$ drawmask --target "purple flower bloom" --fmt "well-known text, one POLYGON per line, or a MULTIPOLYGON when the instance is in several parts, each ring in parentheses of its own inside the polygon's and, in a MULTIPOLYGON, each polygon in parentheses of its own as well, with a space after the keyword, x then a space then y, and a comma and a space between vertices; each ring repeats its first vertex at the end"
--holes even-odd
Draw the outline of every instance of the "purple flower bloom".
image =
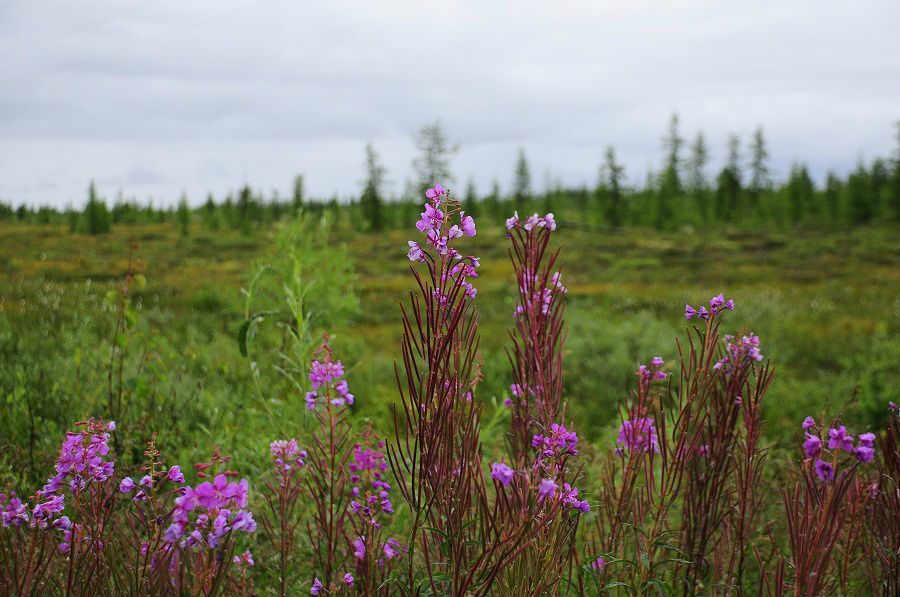
POLYGON ((604 559, 601 557, 597 557, 591 564, 592 569, 598 573, 602 573, 605 565, 604 559))
POLYGON ((698 315, 698 311, 688 304, 686 304, 685 307, 685 314, 686 320, 690 320, 694 316, 698 315))
POLYGON ((829 438, 828 449, 841 449, 847 451, 852 451, 853 445, 852 447, 853 438, 850 434, 849 436, 845 427, 842 425, 837 428, 831 428, 829 431, 829 438))
POLYGON ((540 484, 538 492, 540 497, 539 496, 539 501, 552 496, 555 492, 557 488, 557 484, 551 479, 543 479, 540 484))
POLYGON ((663 357, 655 356, 651 361, 651 365, 655 367, 659 367, 663 366, 664 362, 665 361, 661 358, 663 357))
POLYGON ((803 430, 808 430, 816 426, 816 422, 815 421, 811 416, 807 416, 804 420, 801 426, 803 430))
POLYGON ((352 574, 348 572, 344 576, 342 580, 345 584, 352 587, 354 584, 354 578, 352 574))
POLYGON ((113 431, 116 429, 116 425, 115 421, 109 421, 106 427, 107 431, 113 431))
POLYGON ((353 541, 354 549, 354 556, 358 559, 364 559, 366 550, 365 542, 363 541, 362 537, 359 537, 353 541))
POLYGON ((833 467, 831 464, 820 459, 815 462, 815 469, 816 473, 820 479, 825 480, 834 480, 834 472, 833 467))
POLYGON ((168 479, 173 482, 181 484, 185 482, 185 477, 181 470, 181 468, 179 465, 175 465, 170 468, 167 474, 168 479))
POLYGON ((515 471, 505 464, 498 462, 492 464, 491 478, 501 483, 504 487, 508 487, 514 478, 515 471))
POLYGON ((808 458, 814 458, 818 457, 822 449, 822 441, 818 436, 806 433, 806 439, 803 445, 808 458))
POLYGON ((426 192, 426 197, 433 199, 438 197, 448 192, 440 184, 436 184, 433 188, 428 189, 426 192))
POLYGON ((659 449, 657 433, 653 418, 638 418, 633 421, 629 420, 625 420, 620 427, 617 443, 624 445, 625 449, 632 450, 659 453, 659 449))
POLYGON ((319 595, 324 588, 324 587, 320 581, 316 576, 312 585, 310 589, 310 594, 315 595, 319 595))
POLYGON ((402 549, 399 543, 393 538, 389 538, 383 545, 383 552, 386 557, 390 560, 400 555, 402 549))
POLYGON ((873 447, 876 435, 870 432, 861 434, 857 438, 861 446, 870 448, 873 447))
POLYGON ((250 551, 246 551, 239 555, 234 556, 233 560, 236 564, 249 566, 253 566, 255 562, 250 551))
POLYGON ((131 491, 136 487, 133 481, 130 477, 125 477, 121 482, 119 487, 119 491, 123 493, 127 493, 131 491))
POLYGON ((861 445, 853 448, 852 452, 859 462, 864 463, 872 461, 874 457, 874 448, 867 446, 861 445))

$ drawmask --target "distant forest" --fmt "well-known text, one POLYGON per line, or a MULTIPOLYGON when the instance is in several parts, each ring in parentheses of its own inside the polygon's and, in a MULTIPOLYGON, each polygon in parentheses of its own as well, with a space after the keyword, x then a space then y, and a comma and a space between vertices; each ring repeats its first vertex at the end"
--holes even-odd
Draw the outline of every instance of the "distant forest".
MULTIPOLYGON (((665 153, 663 170, 649 175, 642 185, 627 185, 625 172, 612 145, 606 148, 595 188, 554 188, 535 193, 525 149, 519 150, 510 191, 503 193, 496 179, 488 193, 480 194, 471 180, 461 189, 452 189, 468 213, 498 223, 513 213, 554 212, 561 224, 600 228, 644 227, 662 230, 708 227, 719 223, 737 227, 771 226, 781 228, 796 226, 834 227, 900 221, 900 126, 898 122, 896 155, 859 163, 845 178, 829 171, 823 187, 816 186, 805 163, 794 162, 786 180, 773 180, 769 166, 769 152, 762 128, 757 128, 748 143, 730 135, 726 164, 712 180, 706 172, 710 157, 707 142, 702 132, 689 142, 680 135, 677 115, 673 115, 662 143, 665 153)), ((291 197, 268 196, 247 186, 219 199, 210 194, 203 205, 192 208, 184 195, 175 207, 161 208, 120 197, 110 204, 97 194, 94 182, 90 184, 84 209, 20 206, 0 201, 0 222, 67 225, 70 231, 102 235, 118 224, 169 222, 188 236, 194 222, 213 230, 228 227, 251 235, 254 229, 292 215, 300 209, 346 218, 355 228, 375 231, 412 225, 417 217, 423 190, 438 182, 454 181, 449 162, 458 147, 449 140, 439 120, 423 127, 416 138, 417 154, 412 163, 417 181, 408 181, 402 198, 387 198, 383 189, 387 171, 373 145, 366 145, 363 165, 365 176, 358 196, 347 202, 306 196, 303 174, 296 175, 291 197)))

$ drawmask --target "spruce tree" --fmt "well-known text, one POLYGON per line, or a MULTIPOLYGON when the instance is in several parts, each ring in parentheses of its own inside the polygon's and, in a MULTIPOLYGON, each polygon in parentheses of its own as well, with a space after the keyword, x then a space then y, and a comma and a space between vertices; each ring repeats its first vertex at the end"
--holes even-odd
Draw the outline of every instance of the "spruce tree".
POLYGON ((811 214, 814 209, 814 186, 805 164, 800 164, 795 162, 792 166, 790 176, 786 187, 792 222, 796 224, 802 220, 804 216, 811 214))
POLYGON ((294 177, 292 200, 292 209, 295 216, 302 207, 304 202, 304 193, 305 189, 304 174, 299 174, 294 177))
POLYGON ((676 112, 672 114, 667 135, 663 139, 663 144, 666 155, 666 163, 657 195, 657 203, 655 224, 657 229, 662 229, 671 225, 674 214, 673 206, 681 195, 682 189, 680 174, 681 158, 680 152, 684 142, 678 131, 679 118, 676 112))
POLYGON ((698 132, 691 147, 691 156, 688 161, 687 185, 699 212, 704 221, 709 217, 709 186, 706 178, 705 169, 709 159, 709 153, 703 132, 698 132))
POLYGON ((826 216, 833 223, 840 221, 840 198, 842 190, 842 182, 835 172, 829 171, 826 177, 826 182, 824 192, 824 206, 827 211, 826 216))
POLYGON ((748 195, 751 209, 758 209, 761 203, 760 198, 761 194, 770 187, 769 172, 767 162, 769 155, 766 145, 762 127, 758 127, 754 133, 750 148, 751 156, 751 178, 748 189, 748 195))
POLYGON ((620 227, 624 222, 624 203, 622 195, 622 181, 624 173, 624 167, 617 163, 614 147, 611 145, 606 148, 604 165, 605 179, 604 184, 606 193, 605 210, 606 219, 611 227, 620 227))
POLYGON ((363 213, 370 230, 379 231, 383 228, 382 199, 382 191, 386 170, 380 162, 379 156, 372 144, 368 143, 365 150, 365 164, 366 176, 360 201, 363 213))
POLYGON ((420 154, 413 160, 412 165, 417 179, 415 183, 418 196, 422 197, 427 189, 432 187, 436 184, 440 184, 447 188, 452 187, 453 179, 450 169, 450 157, 459 150, 458 145, 451 144, 443 128, 441 121, 439 119, 422 127, 414 141, 420 154))
POLYGON ((176 219, 180 232, 182 236, 188 236, 190 232, 190 224, 191 214, 186 195, 183 193, 179 201, 176 212, 176 219))
POLYGON ((872 195, 869 177, 869 173, 862 162, 860 160, 855 171, 849 175, 847 182, 847 207, 851 222, 855 224, 861 224, 869 222, 873 217, 875 212, 872 199, 872 195))
POLYGON ((89 186, 88 199, 84 212, 87 232, 92 235, 103 234, 109 232, 111 227, 111 220, 110 215, 104 200, 98 197, 94 181, 92 180, 89 186))
POLYGON ((717 178, 716 199, 716 217, 726 221, 732 221, 737 219, 741 208, 742 178, 740 167, 740 141, 738 135, 730 135, 728 141, 728 158, 727 163, 717 178))
POLYGON ((514 174, 513 187, 513 196, 515 209, 524 213, 526 209, 526 203, 531 197, 531 179, 530 170, 524 148, 519 148, 514 174))

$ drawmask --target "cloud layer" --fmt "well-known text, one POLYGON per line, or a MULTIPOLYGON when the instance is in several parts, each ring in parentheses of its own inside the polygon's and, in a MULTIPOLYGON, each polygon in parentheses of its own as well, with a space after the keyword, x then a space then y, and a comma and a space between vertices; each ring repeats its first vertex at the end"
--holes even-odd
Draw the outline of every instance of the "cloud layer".
POLYGON ((765 129, 776 174, 785 174, 794 158, 806 161, 819 178, 828 168, 846 172, 858 161, 893 151, 893 123, 900 119, 900 38, 896 34, 900 5, 890 0, 866 3, 724 2, 645 3, 399 2, 301 2, 269 0, 96 0, 89 2, 0 0, 0 197, 35 204, 82 204, 91 177, 109 198, 118 192, 168 205, 184 191, 197 204, 211 191, 220 197, 246 180, 255 188, 288 194, 294 174, 304 172, 311 195, 344 197, 359 192, 365 142, 372 141, 386 164, 393 192, 402 192, 415 151, 412 136, 422 124, 441 118, 450 137, 462 147, 452 164, 460 185, 471 176, 484 193, 495 178, 508 189, 518 146, 526 148, 537 189, 552 178, 569 185, 594 185, 604 146, 614 144, 632 182, 637 183, 661 161, 660 139, 674 110, 680 113, 684 137, 703 129, 713 152, 710 175, 721 165, 729 132, 748 140, 756 125, 765 129))

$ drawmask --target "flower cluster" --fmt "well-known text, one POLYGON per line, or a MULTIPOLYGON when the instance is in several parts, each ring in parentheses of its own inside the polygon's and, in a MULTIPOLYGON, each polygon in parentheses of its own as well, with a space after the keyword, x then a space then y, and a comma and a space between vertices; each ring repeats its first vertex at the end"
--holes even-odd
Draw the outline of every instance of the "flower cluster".
POLYGON ((641 452, 648 452, 659 453, 658 437, 653 418, 639 418, 632 420, 625 420, 620 427, 617 443, 623 445, 615 450, 618 455, 623 456, 625 450, 641 452))
MULTIPOLYGON (((473 216, 466 216, 465 211, 459 210, 459 224, 451 224, 450 219, 457 213, 456 204, 449 198, 449 191, 443 188, 439 183, 434 188, 428 189, 425 196, 430 200, 425 204, 425 209, 415 227, 426 235, 426 244, 439 255, 455 261, 454 266, 442 270, 440 282, 455 281, 460 274, 464 277, 460 283, 469 297, 474 298, 477 291, 473 285, 464 279, 478 277, 476 269, 481 264, 478 258, 471 256, 463 256, 455 249, 450 246, 453 241, 464 236, 473 237, 477 234, 473 216)), ((409 248, 408 257, 412 262, 425 262, 427 257, 426 249, 417 241, 408 241, 409 248)), ((438 290, 434 290, 435 296, 442 303, 446 301, 446 295, 438 290)))
POLYGON ((718 362, 714 365, 714 369, 720 369, 724 368, 725 373, 729 374, 736 368, 743 367, 753 362, 761 361, 763 357, 759 350, 759 345, 760 341, 759 337, 751 332, 749 332, 738 339, 730 334, 723 337, 726 342, 726 355, 718 362))
POLYGON ((309 454, 304 450, 300 450, 296 439, 293 438, 289 440, 276 440, 270 443, 270 453, 274 458, 274 462, 277 467, 284 472, 288 472, 295 466, 301 467, 305 466, 305 460, 309 454))
POLYGON ((803 446, 807 458, 816 459, 814 463, 814 469, 818 477, 823 480, 833 480, 840 453, 846 452, 856 458, 857 462, 864 463, 872 461, 874 457, 874 444, 875 436, 872 432, 858 435, 855 446, 853 436, 848 433, 844 425, 828 428, 827 448, 821 434, 824 430, 824 426, 820 427, 812 417, 806 417, 801 426, 805 435, 803 446))
POLYGON ((535 435, 532 440, 532 447, 539 449, 539 453, 536 462, 536 467, 542 465, 545 460, 557 460, 570 455, 577 455, 578 451, 576 447, 578 441, 578 437, 574 431, 568 431, 564 426, 554 423, 551 424, 550 433, 546 435, 540 434, 535 435))
POLYGON ((568 291, 566 286, 561 283, 561 272, 557 271, 550 276, 548 285, 542 289, 537 289, 532 292, 529 290, 535 286, 534 274, 526 269, 523 276, 523 280, 520 286, 520 295, 527 296, 530 292, 531 296, 530 299, 526 299, 525 305, 520 304, 516 306, 514 313, 514 317, 518 317, 540 306, 540 310, 543 315, 548 315, 551 311, 554 299, 558 296, 566 295, 568 291))
POLYGON ((505 487, 509 487, 513 480, 517 471, 514 470, 504 463, 500 462, 494 462, 491 466, 491 471, 490 475, 492 479, 500 483, 505 487))
POLYGON ((667 373, 666 373, 660 369, 664 364, 662 357, 656 356, 651 361, 650 366, 644 365, 640 365, 637 372, 636 372, 639 377, 642 384, 648 382, 652 379, 662 380, 667 378, 667 373))
POLYGON ((164 535, 166 540, 171 543, 179 541, 182 548, 207 546, 215 549, 225 536, 234 531, 254 532, 257 525, 249 511, 245 510, 248 499, 248 484, 246 479, 236 482, 228 482, 226 474, 217 474, 213 480, 201 483, 195 488, 186 485, 178 490, 180 495, 176 498, 172 524, 168 527, 164 535))
POLYGON ((27 504, 17 497, 15 492, 12 492, 8 495, 4 493, 0 492, 0 523, 4 527, 18 527, 28 522, 29 518, 27 504))
POLYGON ((578 489, 573 487, 568 483, 563 483, 563 488, 560 490, 557 483, 553 479, 545 478, 540 483, 538 487, 538 501, 542 501, 545 499, 560 499, 565 506, 576 509, 583 513, 590 511, 590 504, 585 500, 578 500, 578 489))
POLYGON ((537 227, 542 228, 546 228, 552 231, 556 229, 556 223, 553 213, 548 213, 544 216, 540 216, 536 213, 521 221, 516 210, 513 216, 506 220, 506 226, 507 230, 511 230, 515 228, 521 228, 528 232, 537 227))
POLYGON ((381 525, 376 516, 379 512, 389 514, 394 512, 392 503, 389 497, 390 485, 384 481, 384 474, 387 470, 388 466, 383 450, 385 442, 378 442, 376 450, 356 444, 354 448, 353 458, 349 464, 351 488, 351 494, 354 498, 350 503, 351 510, 364 518, 373 526, 380 529, 381 525))
POLYGON ((32 528, 50 528, 63 531, 63 540, 59 546, 61 551, 68 552, 71 546, 73 535, 77 534, 79 539, 88 542, 92 540, 83 534, 78 525, 72 523, 68 516, 61 515, 66 506, 63 492, 66 488, 74 495, 81 494, 90 484, 106 482, 114 473, 114 463, 104 459, 109 453, 109 432, 115 430, 115 423, 111 421, 107 424, 90 419, 76 424, 85 429, 77 432, 68 432, 61 448, 55 468, 56 474, 47 481, 43 488, 35 492, 34 499, 35 503, 29 512, 29 506, 12 492, 9 496, 0 493, 0 521, 3 527, 18 527, 28 522, 32 528))
POLYGON ((702 305, 699 309, 694 309, 690 304, 685 304, 685 316, 688 321, 696 315, 699 319, 709 319, 710 315, 714 315, 724 309, 733 310, 735 305, 732 299, 726 300, 722 293, 710 299, 709 303, 710 305, 709 309, 702 305))
POLYGON ((350 393, 347 381, 339 378, 344 377, 344 369, 341 362, 332 360, 330 352, 326 347, 324 361, 314 359, 311 363, 309 377, 311 383, 312 391, 306 393, 305 399, 308 410, 314 410, 317 405, 327 401, 334 406, 342 406, 354 404, 354 395, 350 393))
POLYGON ((78 424, 87 427, 83 432, 68 432, 64 441, 55 468, 57 474, 48 481, 39 494, 46 495, 55 494, 66 484, 74 495, 82 490, 90 482, 103 482, 114 474, 114 463, 103 459, 109 452, 109 431, 115 430, 115 422, 110 422, 105 426, 92 420, 78 424))

